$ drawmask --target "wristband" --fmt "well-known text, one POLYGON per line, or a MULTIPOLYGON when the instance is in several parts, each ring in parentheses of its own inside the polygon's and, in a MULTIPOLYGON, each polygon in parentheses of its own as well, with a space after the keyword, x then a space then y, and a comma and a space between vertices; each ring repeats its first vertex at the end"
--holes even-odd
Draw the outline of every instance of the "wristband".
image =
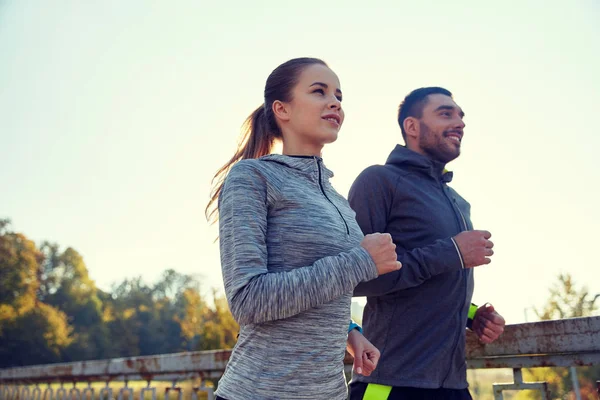
POLYGON ((353 329, 357 329, 362 335, 363 332, 362 327, 353 321, 351 321, 348 328, 348 333, 350 333, 353 329))
POLYGON ((468 312, 467 327, 467 328, 472 329, 472 324, 475 316, 478 309, 478 306, 472 303, 471 304, 468 312))
POLYGON ((472 303, 471 304, 468 313, 468 319, 469 319, 473 320, 478 309, 478 306, 472 303))

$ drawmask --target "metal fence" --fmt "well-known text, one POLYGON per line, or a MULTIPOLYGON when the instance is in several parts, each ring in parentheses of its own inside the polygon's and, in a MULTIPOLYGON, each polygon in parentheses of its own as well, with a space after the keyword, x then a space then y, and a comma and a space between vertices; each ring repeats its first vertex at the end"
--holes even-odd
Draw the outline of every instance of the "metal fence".
MULTIPOLYGON (((141 400, 162 398, 182 400, 184 395, 191 400, 207 399, 214 400, 212 383, 219 379, 231 354, 229 350, 218 350, 126 358, 43 365, 4 369, 0 369, 0 400, 132 400, 136 397, 141 400), (132 388, 128 383, 143 381, 145 386, 132 388), (195 382, 183 388, 180 383, 188 381, 195 382), (114 389, 114 382, 119 382, 119 387, 114 389)), ((508 325, 500 340, 488 345, 481 344, 473 334, 467 334, 467 365, 469 369, 513 368, 514 382, 493 384, 494 399, 503 399, 503 391, 532 389, 541 391, 542 399, 551 399, 546 382, 523 382, 522 368, 529 368, 554 366, 567 367, 600 365, 600 317, 581 318, 508 325)), ((351 370, 352 358, 348 355, 345 361, 347 373, 351 370)))

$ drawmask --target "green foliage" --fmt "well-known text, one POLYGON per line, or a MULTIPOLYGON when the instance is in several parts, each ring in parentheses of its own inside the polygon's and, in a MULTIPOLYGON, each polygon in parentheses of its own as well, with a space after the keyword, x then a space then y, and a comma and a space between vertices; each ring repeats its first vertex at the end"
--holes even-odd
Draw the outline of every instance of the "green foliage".
POLYGON ((43 255, 36 247, 34 243, 22 234, 10 231, 8 220, 0 220, 0 366, 23 365, 34 363, 60 361, 64 350, 72 342, 71 329, 68 323, 66 314, 55 308, 38 300, 37 294, 40 286, 40 266, 43 261, 43 255))
MULTIPOLYGON (((597 295, 591 295, 586 287, 578 288, 570 274, 561 274, 550 290, 550 296, 545 306, 535 312, 541 320, 559 319, 591 316, 597 309, 597 295)), ((537 368, 524 370, 524 381, 547 381, 552 398, 566 399, 574 398, 572 380, 569 368, 537 368)), ((580 387, 581 399, 593 399, 595 381, 600 375, 600 366, 576 368, 580 387)), ((528 391, 520 393, 514 398, 518 400, 531 399, 542 399, 537 392, 528 391)))
POLYGON ((544 307, 540 310, 535 310, 538 317, 542 320, 560 319, 590 316, 598 309, 597 304, 598 295, 591 295, 586 287, 579 289, 576 288, 572 276, 568 274, 559 274, 558 281, 550 290, 550 297, 544 307))
POLYGON ((169 353, 201 349, 231 348, 235 343, 239 327, 229 312, 225 298, 218 296, 213 290, 213 302, 207 302, 200 292, 200 283, 196 277, 167 270, 154 285, 146 284, 140 277, 126 280, 114 285, 108 293, 99 290, 89 275, 82 256, 72 248, 61 249, 57 243, 43 242, 39 248, 22 234, 10 231, 10 220, 0 219, 0 367, 169 353))
POLYGON ((11 223, 11 220, 6 218, 0 218, 0 235, 4 235, 9 228, 11 223))
POLYGON ((239 326, 231 314, 229 310, 227 302, 223 296, 219 297, 213 290, 214 308, 207 308, 203 318, 204 322, 203 327, 202 340, 197 347, 198 350, 220 349, 227 348, 232 348, 235 344, 239 330, 239 326))
POLYGON ((4 327, 1 339, 2 343, 0 347, 0 367, 58 362, 62 360, 62 352, 72 342, 71 333, 72 328, 68 325, 67 317, 63 312, 43 303, 39 303, 33 308, 7 323, 4 327))
POLYGON ((36 248, 34 243, 21 234, 5 231, 0 237, 0 304, 2 308, 1 314, 4 318, 11 319, 30 310, 35 304, 37 290, 39 286, 38 278, 39 264, 42 255, 36 248))

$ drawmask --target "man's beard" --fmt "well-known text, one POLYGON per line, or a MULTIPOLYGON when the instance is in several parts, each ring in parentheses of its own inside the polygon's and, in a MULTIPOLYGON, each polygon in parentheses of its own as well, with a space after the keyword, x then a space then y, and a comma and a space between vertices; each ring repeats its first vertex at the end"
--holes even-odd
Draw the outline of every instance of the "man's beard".
POLYGON ((447 133, 445 130, 439 137, 424 123, 420 121, 420 130, 419 145, 423 152, 430 158, 434 160, 445 164, 457 158, 460 154, 460 146, 458 149, 449 143, 445 142, 447 133))

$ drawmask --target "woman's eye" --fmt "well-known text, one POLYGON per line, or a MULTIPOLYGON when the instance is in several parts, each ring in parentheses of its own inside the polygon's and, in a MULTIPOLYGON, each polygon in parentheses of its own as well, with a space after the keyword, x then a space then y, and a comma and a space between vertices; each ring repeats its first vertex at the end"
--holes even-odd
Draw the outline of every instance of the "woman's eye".
POLYGON ((314 93, 319 93, 323 95, 324 95, 324 90, 322 89, 317 89, 312 92, 314 93))
POLYGON ((336 96, 337 100, 340 102, 342 102, 342 96, 336 96))

